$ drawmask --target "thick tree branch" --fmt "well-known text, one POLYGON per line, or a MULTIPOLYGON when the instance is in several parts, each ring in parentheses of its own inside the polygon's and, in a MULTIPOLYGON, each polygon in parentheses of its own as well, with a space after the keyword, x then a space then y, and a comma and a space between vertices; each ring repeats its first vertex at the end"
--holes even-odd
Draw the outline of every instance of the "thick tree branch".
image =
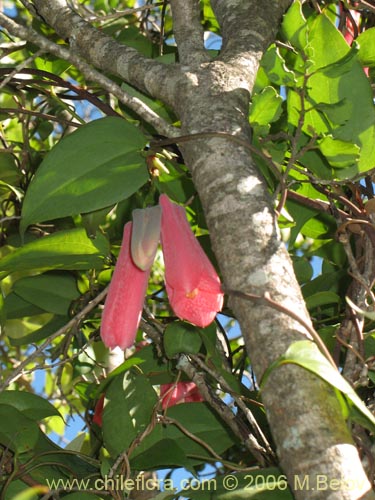
POLYGON ((290 0, 279 0, 276 2, 251 2, 251 7, 247 1, 235 0, 229 2, 221 0, 212 0, 211 4, 220 25, 223 39, 223 43, 219 59, 238 67, 242 67, 244 71, 248 71, 249 60, 261 58, 265 50, 274 39, 273 30, 269 29, 270 25, 274 26, 279 24, 280 18, 280 12, 285 11, 290 4, 290 0))
POLYGON ((65 0, 34 0, 33 3, 38 13, 64 40, 68 40, 71 46, 79 55, 98 68, 118 76, 125 81, 135 86, 140 90, 171 105, 170 97, 172 93, 170 87, 171 75, 175 70, 173 66, 163 64, 143 56, 135 49, 119 43, 111 37, 96 29, 69 8, 65 0))
MULTIPOLYGON (((214 249, 227 289, 260 296, 270 295, 283 307, 271 309, 264 304, 251 305, 240 296, 232 297, 230 304, 240 324, 254 372, 259 381, 267 368, 286 351, 291 344, 309 336, 308 330, 298 321, 282 312, 290 309, 311 328, 311 322, 285 246, 280 239, 275 215, 265 182, 259 173, 248 147, 220 137, 197 139, 179 145, 192 172, 194 181, 202 201, 214 249)), ((201 133, 215 130, 231 134, 250 144, 250 131, 248 119, 248 105, 260 57, 270 39, 276 34, 284 9, 290 2, 225 1, 213 0, 213 4, 224 31, 224 49, 221 57, 196 71, 195 77, 188 75, 178 89, 179 95, 176 100, 184 134, 201 133), (236 47, 238 38, 235 32, 241 32, 246 39, 236 47)), ((273 371, 261 392, 282 466, 289 477, 291 486, 295 485, 295 478, 310 477, 312 482, 321 473, 344 484, 344 480, 360 478, 363 495, 370 488, 335 394, 326 383, 299 367, 288 365, 273 371), (311 429, 315 435, 319 435, 319 440, 312 438, 311 429)), ((296 499, 354 499, 358 492, 346 492, 344 487, 336 491, 295 491, 296 499)))
POLYGON ((89 80, 98 83, 106 90, 118 98, 120 102, 127 106, 143 119, 154 127, 160 134, 172 136, 177 135, 177 129, 170 125, 139 99, 131 96, 124 91, 110 79, 94 69, 81 58, 71 51, 64 47, 50 41, 30 28, 18 24, 0 12, 0 22, 5 29, 15 36, 35 44, 45 51, 70 62, 76 66, 85 76, 89 80))
POLYGON ((177 43, 180 61, 182 65, 197 66, 202 63, 210 61, 210 59, 204 47, 204 33, 203 28, 200 22, 200 18, 199 0, 171 0, 171 4, 173 19, 173 27, 175 39, 177 43))

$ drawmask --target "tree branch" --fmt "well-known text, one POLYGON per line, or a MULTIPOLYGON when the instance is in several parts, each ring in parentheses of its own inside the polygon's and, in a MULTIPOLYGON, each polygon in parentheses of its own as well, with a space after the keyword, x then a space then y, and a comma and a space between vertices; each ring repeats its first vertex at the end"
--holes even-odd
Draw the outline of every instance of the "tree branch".
POLYGON ((118 98, 120 102, 127 106, 155 128, 160 134, 173 136, 177 135, 177 129, 170 125, 139 99, 131 96, 124 91, 116 84, 108 78, 94 69, 81 58, 61 45, 56 44, 39 34, 32 29, 18 24, 0 12, 0 21, 3 27, 15 36, 35 44, 44 50, 58 57, 71 62, 84 74, 87 79, 98 83, 106 90, 118 98))
POLYGON ((171 104, 171 90, 169 82, 175 68, 150 59, 142 55, 135 49, 119 43, 111 37, 96 29, 69 8, 65 0, 34 0, 34 5, 39 15, 65 40, 69 40, 71 47, 82 57, 98 68, 115 75, 153 97, 162 100, 166 103, 171 104))
POLYGON ((171 4, 173 19, 173 28, 175 39, 177 43, 180 61, 182 65, 197 66, 200 64, 211 60, 204 47, 204 33, 203 28, 200 22, 200 17, 199 0, 171 0, 171 4))
POLYGON ((211 4, 215 14, 221 27, 223 42, 220 55, 218 59, 242 68, 242 70, 248 72, 249 66, 249 62, 254 59, 259 61, 267 47, 274 39, 273 31, 269 29, 270 25, 274 26, 278 26, 282 15, 291 3, 291 0, 280 0, 277 2, 245 2, 242 0, 234 0, 227 2, 220 0, 211 0, 211 4))

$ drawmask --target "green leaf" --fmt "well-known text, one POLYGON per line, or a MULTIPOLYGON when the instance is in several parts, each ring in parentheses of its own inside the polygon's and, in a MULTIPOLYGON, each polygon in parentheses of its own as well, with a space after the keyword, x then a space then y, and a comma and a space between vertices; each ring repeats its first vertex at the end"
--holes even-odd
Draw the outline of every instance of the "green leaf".
POLYGON ((322 140, 318 141, 319 149, 327 159, 333 167, 340 168, 351 167, 356 165, 359 159, 360 155, 360 148, 355 144, 337 139, 335 139, 331 136, 325 136, 322 140))
POLYGON ((36 421, 42 420, 47 417, 54 416, 61 416, 57 409, 45 399, 31 393, 15 390, 8 390, 0 393, 0 405, 5 404, 15 408, 24 415, 29 418, 36 421))
MULTIPOLYGON (((9 339, 12 345, 17 346, 29 344, 37 342, 46 338, 57 331, 68 322, 70 318, 67 316, 54 316, 50 321, 46 323, 40 328, 22 337, 16 338, 13 337, 9 339)), ((15 294, 10 294, 6 299, 6 300, 10 297, 15 294)), ((27 316, 27 314, 24 315, 27 316)))
POLYGON ((37 423, 32 419, 28 417, 12 405, 4 404, 0 403, 0 419, 1 423, 0 432, 0 443, 4 446, 9 448, 16 453, 23 453, 32 450, 38 440, 40 431, 37 423))
POLYGON ((113 380, 106 392, 107 403, 105 405, 103 413, 103 436, 105 445, 111 455, 115 456, 127 449, 136 436, 143 432, 151 421, 153 409, 158 400, 155 392, 147 378, 142 374, 131 371, 128 371, 113 380))
POLYGON ((299 283, 302 284, 311 280, 313 273, 313 269, 310 263, 306 258, 302 257, 298 257, 294 256, 293 259, 293 265, 296 276, 299 283))
MULTIPOLYGON (((360 154, 357 163, 346 168, 345 161, 342 165, 343 158, 338 158, 340 170, 336 172, 338 177, 344 179, 366 171, 373 167, 375 160, 375 116, 372 92, 370 84, 358 60, 358 56, 355 48, 350 49, 342 36, 328 18, 324 15, 319 15, 312 25, 309 37, 309 44, 310 58, 312 65, 309 69, 311 73, 308 84, 308 99, 305 105, 307 109, 312 109, 305 114, 304 131, 311 135, 313 128, 318 133, 331 134, 333 138, 360 147, 360 154), (338 115, 326 113, 321 114, 319 123, 317 107, 321 104, 336 106, 338 115)), ((291 122, 297 123, 296 118, 290 115, 291 122)), ((337 147, 334 155, 333 161, 337 161, 337 147)), ((353 148, 350 152, 350 156, 356 154, 353 148)), ((349 153, 346 145, 345 154, 349 153)))
POLYGON ((282 364, 293 363, 298 365, 310 371, 325 381, 333 387, 337 389, 347 398, 349 405, 353 405, 361 414, 362 418, 367 423, 367 427, 373 432, 375 429, 375 417, 366 406, 348 382, 342 376, 338 370, 333 367, 312 341, 306 340, 302 340, 293 343, 279 360, 274 364, 270 368, 262 381, 263 385, 271 370, 275 369, 282 364))
MULTIPOLYGON (((182 403, 175 406, 168 408, 167 416, 178 421, 181 426, 210 446, 216 453, 221 454, 235 443, 234 438, 213 411, 205 403, 182 403)), ((139 456, 143 454, 147 455, 147 451, 158 444, 162 447, 163 440, 171 440, 188 456, 194 456, 194 464, 204 463, 205 457, 211 457, 210 453, 196 441, 190 438, 185 434, 175 425, 162 425, 158 424, 149 436, 147 436, 134 451, 132 462, 139 456)), ((164 461, 164 465, 175 466, 172 460, 168 461, 168 453, 165 453, 164 461)), ((152 468, 152 462, 149 467, 152 468)), ((173 458, 177 459, 177 455, 173 458)))
POLYGON ((307 24, 302 12, 302 3, 299 1, 295 1, 291 6, 284 17, 282 24, 282 33, 285 39, 290 43, 297 49, 304 50, 306 46, 307 42, 307 24))
POLYGON ((7 319, 13 319, 22 318, 35 315, 42 314, 44 311, 38 307, 23 299, 13 292, 12 292, 6 296, 4 300, 4 312, 7 319))
POLYGON ((359 59, 364 66, 373 67, 375 66, 375 27, 371 27, 373 28, 367 29, 360 34, 356 40, 359 45, 359 51, 358 55, 359 59))
POLYGON ((282 57, 278 48, 275 44, 272 44, 267 50, 263 56, 261 63, 262 67, 270 81, 278 85, 295 85, 296 81, 295 75, 286 65, 284 58, 282 57))
POLYGON ((98 233, 97 237, 93 239, 88 238, 84 229, 80 228, 66 231, 60 231, 44 237, 32 241, 17 249, 13 252, 5 256, 0 262, 0 279, 13 272, 26 271, 37 271, 41 272, 54 269, 82 270, 103 267, 104 258, 109 254, 109 245, 107 240, 103 235, 98 233))
POLYGON ((146 142, 145 138, 138 128, 122 119, 113 117, 108 117, 88 123, 63 139, 52 149, 38 169, 26 193, 23 206, 20 230, 23 234, 29 224, 97 210, 114 204, 129 197, 147 182, 148 174, 144 159, 141 154, 146 142))
POLYGON ((181 467, 192 470, 194 462, 190 460, 174 440, 167 438, 162 438, 138 455, 137 449, 131 461, 132 467, 138 470, 158 468, 181 467))
POLYGON ((23 278, 17 281, 13 287, 14 292, 22 298, 27 301, 46 311, 62 315, 67 315, 71 302, 80 296, 75 280, 72 276, 53 273, 48 273, 43 275, 23 278))
POLYGON ((273 87, 268 86, 259 94, 255 94, 253 97, 250 112, 250 122, 252 126, 256 125, 269 127, 269 125, 280 117, 282 110, 282 104, 283 100, 273 87))
POLYGON ((50 491, 48 487, 43 485, 38 485, 26 489, 19 493, 15 496, 13 496, 13 500, 35 500, 36 498, 40 498, 40 496, 35 496, 37 495, 48 494, 49 490, 50 491))
POLYGON ((198 332, 200 330, 191 324, 180 321, 176 321, 167 326, 164 333, 164 344, 165 352, 168 358, 172 358, 180 353, 191 354, 197 354, 199 351, 202 344, 201 338, 198 332))
POLYGON ((340 302, 340 298, 337 294, 330 291, 323 291, 312 295, 306 298, 306 304, 309 311, 314 308, 321 306, 324 306, 328 304, 337 304, 340 302))

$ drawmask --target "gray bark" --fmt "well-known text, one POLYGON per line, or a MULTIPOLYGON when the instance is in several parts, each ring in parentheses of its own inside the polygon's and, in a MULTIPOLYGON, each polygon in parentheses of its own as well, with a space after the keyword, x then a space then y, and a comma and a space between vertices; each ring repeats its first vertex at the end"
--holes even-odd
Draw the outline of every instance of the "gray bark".
MULTIPOLYGON (((249 142, 248 106, 260 58, 269 44, 274 38, 283 14, 292 1, 215 0, 211 2, 223 32, 223 48, 219 57, 211 63, 203 49, 202 32, 197 14, 198 0, 171 0, 176 38, 179 47, 180 65, 166 67, 141 56, 132 49, 118 44, 87 24, 69 9, 64 0, 34 0, 35 9, 63 38, 69 40, 79 55, 98 68, 119 76, 139 89, 170 104, 181 119, 183 133, 187 135, 208 132, 227 133, 249 142)), ((225 137, 196 138, 181 145, 187 165, 191 168, 195 184, 203 204, 213 246, 227 290, 235 290, 262 296, 267 293, 276 301, 299 315, 308 324, 310 320, 287 251, 280 239, 272 203, 265 184, 255 165, 249 149, 225 137)), ((335 395, 328 385, 297 366, 285 365, 272 372, 261 392, 282 466, 298 499, 341 499, 374 498, 335 395), (355 480, 356 488, 346 488, 348 480, 355 480)), ((259 381, 270 365, 295 341, 308 338, 309 334, 301 324, 288 315, 261 303, 254 304, 238 296, 230 296, 230 304, 240 324, 252 366, 259 381)))

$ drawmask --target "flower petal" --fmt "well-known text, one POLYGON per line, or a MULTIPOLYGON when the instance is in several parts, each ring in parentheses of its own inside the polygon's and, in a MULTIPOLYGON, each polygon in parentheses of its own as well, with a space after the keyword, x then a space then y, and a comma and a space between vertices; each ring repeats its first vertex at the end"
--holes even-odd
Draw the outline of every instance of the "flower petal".
POLYGON ((104 343, 107 347, 112 348, 118 346, 124 350, 132 345, 134 342, 140 320, 149 277, 150 270, 143 271, 136 266, 132 260, 130 253, 130 244, 132 227, 132 223, 130 222, 124 226, 123 241, 111 281, 102 316, 101 331, 101 336, 104 343))
POLYGON ((181 207, 171 202, 167 196, 163 194, 159 197, 162 208, 161 239, 165 265, 165 278, 167 291, 171 306, 177 316, 203 328, 212 322, 217 312, 221 310, 223 303, 223 295, 221 288, 220 281, 215 269, 203 250, 193 233, 186 217, 185 210, 181 207))
POLYGON ((161 213, 161 208, 159 205, 142 209, 136 209, 132 211, 133 221, 131 243, 131 253, 133 261, 141 270, 145 271, 152 266, 155 256, 160 237, 161 213))
POLYGON ((160 386, 160 395, 162 398, 162 408, 165 409, 172 406, 182 403, 195 402, 199 402, 204 400, 200 393, 198 388, 194 382, 179 382, 176 384, 164 384, 160 386))

